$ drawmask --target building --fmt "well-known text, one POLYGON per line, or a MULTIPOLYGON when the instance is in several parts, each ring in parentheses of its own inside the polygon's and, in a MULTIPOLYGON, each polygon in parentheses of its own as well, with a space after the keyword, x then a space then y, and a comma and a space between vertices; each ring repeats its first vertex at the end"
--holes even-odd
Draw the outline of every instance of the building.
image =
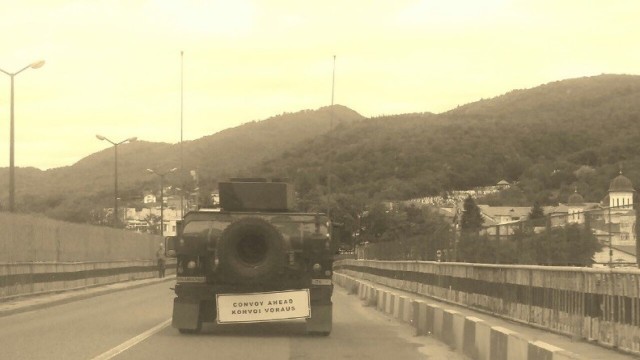
POLYGON ((500 190, 508 189, 510 187, 510 183, 507 181, 503 179, 497 183, 496 187, 500 190))
POLYGON ((552 226, 559 226, 569 223, 583 224, 588 220, 590 226, 603 244, 635 248, 636 240, 636 233, 635 229, 636 217, 633 201, 634 188, 630 180, 621 173, 610 182, 607 196, 599 203, 587 203, 577 191, 570 196, 567 204, 561 204, 552 210, 552 226))
POLYGON ((478 205, 479 208, 484 221, 483 226, 483 233, 492 236, 509 236, 514 234, 517 230, 521 228, 525 220, 527 220, 531 211, 531 207, 497 207, 486 205, 478 205))
POLYGON ((144 196, 143 197, 143 202, 144 204, 155 203, 156 201, 156 196, 151 192, 145 192, 144 196))
MULTIPOLYGON (((604 264, 631 265, 637 263, 636 250, 636 213, 634 209, 633 196, 635 192, 632 182, 621 173, 610 182, 607 196, 600 203, 586 202, 576 189, 568 199, 567 203, 561 203, 556 206, 543 208, 546 218, 546 225, 553 227, 564 226, 568 224, 588 224, 597 238, 603 245, 603 251, 594 255, 594 259, 597 264, 604 264)), ((531 211, 531 207, 494 207, 486 205, 479 205, 484 221, 482 233, 492 236, 499 237, 510 236, 523 226, 531 211)), ((542 230, 542 226, 536 229, 542 230)))

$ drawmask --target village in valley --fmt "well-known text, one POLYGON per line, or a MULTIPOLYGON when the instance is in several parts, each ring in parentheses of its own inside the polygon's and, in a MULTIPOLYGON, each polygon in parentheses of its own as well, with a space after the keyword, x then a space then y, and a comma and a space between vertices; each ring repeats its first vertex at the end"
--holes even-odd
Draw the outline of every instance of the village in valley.
MULTIPOLYGON (((550 227, 559 227, 569 224, 585 224, 586 220, 594 234, 603 246, 602 250, 594 254, 594 266, 626 266, 637 267, 636 242, 636 216, 633 201, 635 191, 632 182, 620 171, 619 175, 611 180, 606 196, 599 202, 586 202, 582 195, 575 190, 566 203, 560 203, 556 206, 543 206, 542 210, 550 227)), ((502 179, 497 185, 462 191, 454 191, 445 196, 433 196, 408 200, 405 204, 420 207, 434 207, 458 229, 463 209, 462 205, 465 199, 469 197, 476 199, 508 189, 513 185, 502 179)), ((512 206, 494 206, 478 204, 484 222, 482 232, 493 239, 506 239, 511 236, 527 222, 532 211, 532 207, 512 206)), ((535 229, 540 232, 547 224, 543 224, 535 229)))

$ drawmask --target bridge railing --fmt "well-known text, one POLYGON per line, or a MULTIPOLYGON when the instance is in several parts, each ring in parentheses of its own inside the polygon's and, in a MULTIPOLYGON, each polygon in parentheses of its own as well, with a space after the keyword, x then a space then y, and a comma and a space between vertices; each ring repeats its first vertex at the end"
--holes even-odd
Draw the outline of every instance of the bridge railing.
POLYGON ((602 345, 640 354, 640 269, 604 269, 569 267, 475 264, 461 263, 445 263, 418 261, 339 260, 334 263, 334 269, 338 272, 393 288, 426 296, 453 303, 555 332, 596 342, 602 345))

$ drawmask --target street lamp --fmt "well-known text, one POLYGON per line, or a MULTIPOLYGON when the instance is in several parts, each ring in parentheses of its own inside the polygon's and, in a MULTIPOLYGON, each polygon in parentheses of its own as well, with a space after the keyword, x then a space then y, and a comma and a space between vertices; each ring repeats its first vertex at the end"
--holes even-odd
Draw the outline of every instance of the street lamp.
POLYGON ((160 228, 161 236, 164 236, 164 202, 163 189, 164 185, 163 184, 165 175, 177 171, 177 167, 162 173, 155 171, 151 169, 147 169, 147 171, 156 175, 159 176, 160 180, 160 186, 161 192, 160 191, 161 212, 161 216, 160 214, 161 220, 160 218, 161 222, 160 228))
MULTIPOLYGON (((175 190, 177 190, 180 195, 180 217, 181 219, 184 218, 184 206, 183 201, 184 195, 188 192, 179 187, 176 187, 175 190)), ((187 208, 188 206, 189 201, 187 198, 187 208)))
POLYGON ((117 151, 118 145, 128 142, 133 142, 137 140, 137 137, 132 137, 121 141, 117 143, 112 141, 104 136, 97 134, 96 138, 102 141, 107 141, 113 145, 114 145, 115 159, 114 164, 115 162, 114 180, 115 184, 114 191, 114 227, 118 227, 118 221, 119 223, 118 214, 118 153, 117 151))
POLYGON ((13 73, 0 69, 0 71, 10 76, 11 81, 10 102, 10 169, 9 192, 9 211, 14 213, 15 207, 15 180, 14 151, 14 78, 16 75, 29 68, 37 69, 43 66, 45 62, 44 59, 30 64, 18 71, 13 73))

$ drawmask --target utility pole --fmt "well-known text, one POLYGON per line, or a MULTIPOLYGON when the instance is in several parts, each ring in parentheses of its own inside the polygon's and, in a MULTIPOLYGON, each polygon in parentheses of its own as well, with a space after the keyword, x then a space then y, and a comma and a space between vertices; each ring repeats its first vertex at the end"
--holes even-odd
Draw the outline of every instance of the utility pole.
MULTIPOLYGON (((180 176, 182 189, 184 190, 184 173, 183 140, 183 79, 183 51, 180 52, 181 58, 181 66, 180 79, 181 83, 180 88, 181 97, 180 102, 180 176)), ((182 191, 181 193, 180 198, 180 217, 184 219, 184 209, 183 200, 184 196, 182 191)))
POLYGON ((151 169, 147 169, 147 171, 156 175, 160 178, 160 200, 161 206, 160 223, 160 232, 161 236, 164 236, 164 194, 163 190, 164 186, 164 177, 168 174, 176 171, 177 169, 178 168, 174 168, 170 170, 162 173, 155 171, 151 169))

